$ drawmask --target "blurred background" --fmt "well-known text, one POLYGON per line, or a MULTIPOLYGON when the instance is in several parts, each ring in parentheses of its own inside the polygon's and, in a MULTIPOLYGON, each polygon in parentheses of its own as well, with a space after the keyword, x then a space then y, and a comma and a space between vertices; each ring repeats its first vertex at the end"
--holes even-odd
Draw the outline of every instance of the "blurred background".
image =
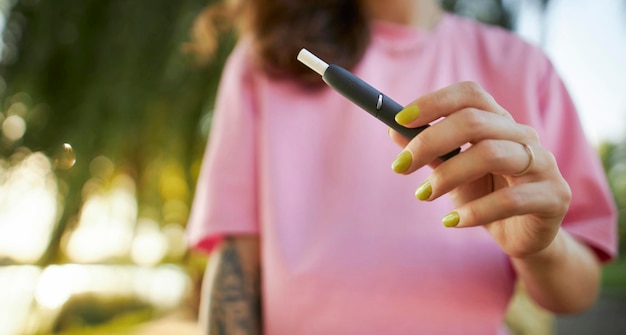
MULTIPOLYGON (((0 334, 193 334, 201 277, 208 258, 185 247, 184 230, 210 123, 214 96, 223 62, 236 38, 225 33, 215 61, 200 67, 183 49, 195 16, 210 0, 0 0, 0 204, 0 334)), ((443 0, 448 10, 514 31, 546 51, 562 75, 578 107, 587 134, 600 155, 620 210, 620 242, 626 247, 626 33, 626 0, 443 0)), ((603 334, 626 333, 626 262, 620 259, 605 268, 602 297, 593 309, 583 315, 551 319, 546 333, 589 334, 603 325, 603 334)))

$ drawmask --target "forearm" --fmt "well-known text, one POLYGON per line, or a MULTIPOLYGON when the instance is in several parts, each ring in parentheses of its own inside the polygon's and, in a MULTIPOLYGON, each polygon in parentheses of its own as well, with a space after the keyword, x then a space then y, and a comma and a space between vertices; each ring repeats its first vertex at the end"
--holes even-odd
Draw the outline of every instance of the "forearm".
POLYGON ((600 282, 600 263, 595 254, 588 247, 576 240, 565 231, 561 229, 551 245, 537 254, 523 258, 512 258, 512 263, 518 275, 531 297, 540 305, 555 313, 573 313, 581 311, 591 306, 597 298, 600 282))
POLYGON ((262 334, 261 297, 259 248, 258 237, 228 237, 223 240, 218 248, 211 256, 205 275, 205 282, 203 286, 203 304, 200 317, 203 334, 215 335, 228 334, 262 334))

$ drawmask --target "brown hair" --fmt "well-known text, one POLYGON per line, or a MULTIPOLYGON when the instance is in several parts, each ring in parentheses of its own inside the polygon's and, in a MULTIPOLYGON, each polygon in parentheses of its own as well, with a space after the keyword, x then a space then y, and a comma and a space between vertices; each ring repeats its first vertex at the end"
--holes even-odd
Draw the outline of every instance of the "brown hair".
POLYGON ((197 18, 192 29, 192 41, 187 48, 202 60, 208 60, 216 50, 219 33, 234 27, 239 34, 252 37, 255 60, 262 69, 271 76, 281 78, 288 77, 295 78, 305 84, 321 83, 319 76, 298 62, 296 56, 301 47, 307 48, 324 60, 349 68, 355 66, 362 57, 370 38, 367 15, 361 0, 227 0, 220 3, 208 6, 197 18))

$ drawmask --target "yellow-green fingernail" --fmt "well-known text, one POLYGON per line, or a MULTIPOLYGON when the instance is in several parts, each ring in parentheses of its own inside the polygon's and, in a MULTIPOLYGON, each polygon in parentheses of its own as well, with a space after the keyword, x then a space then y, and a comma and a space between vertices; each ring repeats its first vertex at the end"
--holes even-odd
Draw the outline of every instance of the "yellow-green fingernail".
POLYGON ((443 217, 442 222, 444 226, 449 228, 457 226, 460 220, 460 215, 456 212, 452 212, 443 217))
POLYGON ((405 126, 407 125, 419 117, 420 113, 419 108, 415 105, 409 105, 395 115, 395 121, 399 124, 405 126))
POLYGON ((415 193, 416 198, 423 201, 429 199, 432 193, 432 187, 429 181, 425 181, 418 187, 415 193))
POLYGON ((403 152, 399 154, 392 164, 392 168, 394 172, 401 174, 407 171, 410 167, 412 163, 412 156, 410 152, 408 151, 403 151, 403 152))

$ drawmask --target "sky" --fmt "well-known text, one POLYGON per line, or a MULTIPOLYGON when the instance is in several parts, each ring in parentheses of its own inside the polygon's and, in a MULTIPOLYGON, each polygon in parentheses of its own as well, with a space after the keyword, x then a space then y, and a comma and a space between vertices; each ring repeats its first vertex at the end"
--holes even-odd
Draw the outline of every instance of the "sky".
POLYGON ((590 141, 596 145, 604 141, 616 142, 626 140, 626 1, 618 0, 552 0, 543 22, 539 17, 535 0, 521 0, 520 15, 517 28, 518 33, 531 42, 542 45, 541 28, 544 27, 543 47, 563 79, 577 107, 586 134, 590 141))

